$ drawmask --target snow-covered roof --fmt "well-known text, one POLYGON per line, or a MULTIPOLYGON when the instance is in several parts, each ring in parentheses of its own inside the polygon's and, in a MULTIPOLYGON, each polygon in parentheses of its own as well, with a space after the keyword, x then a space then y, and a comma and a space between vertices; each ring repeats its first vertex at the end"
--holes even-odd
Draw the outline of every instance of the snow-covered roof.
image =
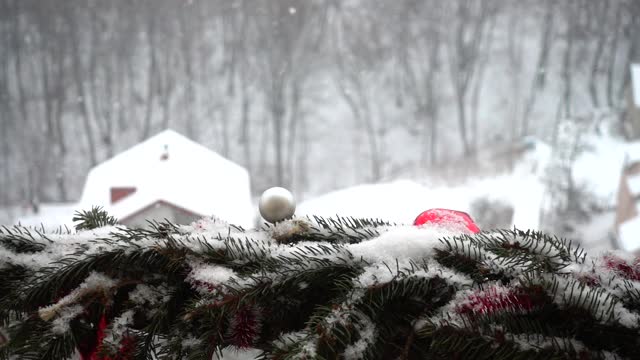
POLYGON ((254 212, 251 202, 249 176, 245 169, 201 145, 194 142, 172 130, 166 130, 96 166, 88 174, 80 203, 80 208, 89 208, 94 205, 101 205, 112 215, 120 219, 125 218, 146 207, 160 201, 174 205, 199 215, 208 216, 213 215, 232 223, 248 226, 253 222, 254 212), (111 205, 111 191, 113 187, 136 188, 135 192, 111 205))
POLYGON ((634 103, 636 107, 640 107, 640 64, 631 64, 631 83, 632 95, 634 103))

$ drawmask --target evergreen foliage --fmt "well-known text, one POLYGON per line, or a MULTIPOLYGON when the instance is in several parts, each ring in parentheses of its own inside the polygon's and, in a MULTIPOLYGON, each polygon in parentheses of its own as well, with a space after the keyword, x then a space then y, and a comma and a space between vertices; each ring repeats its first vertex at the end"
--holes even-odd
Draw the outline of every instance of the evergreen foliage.
POLYGON ((149 224, 149 229, 130 229, 115 225, 116 220, 98 208, 78 214, 76 230, 51 233, 22 227, 0 228, 0 344, 0 359, 65 359, 80 354, 82 359, 209 359, 226 347, 261 349, 263 359, 562 359, 637 358, 636 350, 640 344, 640 264, 623 253, 593 258, 570 242, 533 231, 501 230, 471 235, 447 228, 402 226, 371 219, 335 218, 299 218, 251 231, 212 219, 202 220, 185 227, 166 222, 149 224))
POLYGON ((88 230, 111 225, 115 225, 117 223, 117 219, 112 216, 108 215, 108 213, 100 207, 94 207, 89 211, 77 211, 72 219, 73 222, 77 222, 79 223, 75 226, 76 230, 88 230))

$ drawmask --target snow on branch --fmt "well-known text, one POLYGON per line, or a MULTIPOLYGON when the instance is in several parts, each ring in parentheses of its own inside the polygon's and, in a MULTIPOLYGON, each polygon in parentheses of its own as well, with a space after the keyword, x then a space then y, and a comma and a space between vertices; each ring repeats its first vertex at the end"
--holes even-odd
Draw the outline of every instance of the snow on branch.
POLYGON ((622 358, 632 357, 638 344, 640 297, 640 261, 622 253, 591 257, 567 241, 540 233, 505 229, 471 235, 454 227, 397 225, 378 220, 316 217, 295 218, 259 229, 244 229, 210 217, 184 227, 166 222, 153 223, 149 230, 109 225, 101 227, 89 212, 83 226, 73 231, 51 233, 20 227, 0 229, 0 332, 6 343, 0 349, 0 357, 42 354, 57 359, 76 352, 108 356, 138 351, 204 358, 235 349, 269 358, 406 358, 417 354, 450 357, 472 357, 476 348, 497 356, 541 357, 576 352, 595 355, 606 352, 622 358), (616 336, 592 336, 593 332, 616 336))

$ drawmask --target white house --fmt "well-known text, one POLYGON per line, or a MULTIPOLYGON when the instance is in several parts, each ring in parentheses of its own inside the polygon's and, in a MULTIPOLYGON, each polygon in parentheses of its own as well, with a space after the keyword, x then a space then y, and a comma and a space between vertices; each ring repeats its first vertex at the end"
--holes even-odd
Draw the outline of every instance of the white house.
MULTIPOLYGON (((72 207, 76 209, 89 209, 93 206, 101 206, 110 214, 118 218, 120 223, 129 226, 145 226, 147 220, 159 220, 167 219, 180 224, 185 224, 204 216, 214 216, 238 225, 249 226, 253 223, 254 211, 251 201, 249 175, 245 169, 203 146, 194 142, 172 130, 166 130, 100 164, 89 171, 80 202, 72 207)), ((37 216, 21 219, 21 223, 36 224, 42 222, 47 225, 46 205, 37 216)), ((69 221, 73 214, 67 213, 69 221)), ((56 219, 59 223, 61 219, 58 215, 56 219)))

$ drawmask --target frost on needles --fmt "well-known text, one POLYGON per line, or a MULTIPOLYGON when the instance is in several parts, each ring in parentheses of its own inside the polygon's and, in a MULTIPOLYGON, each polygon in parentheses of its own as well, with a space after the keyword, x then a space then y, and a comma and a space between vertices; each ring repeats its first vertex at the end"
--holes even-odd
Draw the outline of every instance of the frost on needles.
POLYGON ((97 208, 77 215, 78 227, 50 233, 20 226, 0 229, 0 359, 210 359, 225 349, 251 350, 262 359, 558 359, 635 358, 640 344, 640 260, 617 252, 593 258, 567 241, 536 232, 501 230, 470 234, 461 229, 437 225, 405 226, 372 219, 303 217, 249 231, 214 219, 204 219, 185 227, 166 222, 150 224, 150 229, 131 229, 116 225, 116 220, 97 208))

